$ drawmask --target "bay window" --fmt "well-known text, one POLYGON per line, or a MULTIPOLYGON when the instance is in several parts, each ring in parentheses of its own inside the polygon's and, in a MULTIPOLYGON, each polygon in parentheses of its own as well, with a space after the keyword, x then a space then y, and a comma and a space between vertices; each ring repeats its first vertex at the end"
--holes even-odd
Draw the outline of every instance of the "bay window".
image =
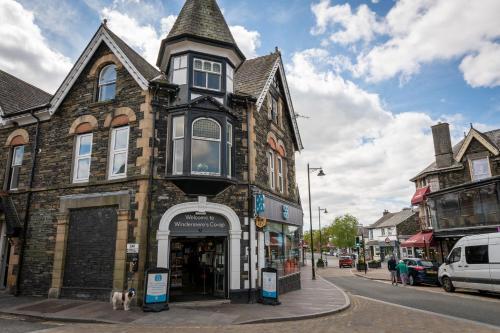
POLYGON ((18 189, 19 181, 20 170, 23 162, 24 150, 24 146, 17 146, 13 148, 11 165, 10 172, 10 180, 9 189, 12 190, 18 189))
POLYGON ((198 59, 194 58, 194 69, 193 86, 195 87, 207 89, 221 91, 221 79, 222 67, 221 63, 198 59))
POLYGON ((111 141, 109 161, 109 169, 108 178, 111 179, 126 177, 127 167, 128 153, 129 131, 129 126, 114 128, 111 135, 111 141))
POLYGON ((87 134, 83 134, 76 137, 76 142, 74 162, 73 177, 73 183, 83 182, 87 182, 89 180, 91 159, 92 147, 92 142, 93 136, 91 132, 87 134))
POLYGON ((232 154, 233 147, 232 149, 233 143, 232 145, 233 139, 233 132, 232 125, 231 123, 227 123, 227 129, 226 127, 227 134, 226 136, 227 140, 226 157, 227 169, 226 167, 227 175, 230 179, 232 175, 232 158, 233 152, 232 154))
POLYGON ((176 175, 183 174, 183 167, 184 145, 184 116, 178 116, 173 118, 173 136, 172 134, 173 142, 173 165, 172 169, 173 169, 172 173, 176 175))
POLYGON ((192 127, 191 158, 191 171, 194 174, 209 175, 221 175, 221 128, 219 123, 214 120, 206 118, 199 118, 193 122, 192 127))

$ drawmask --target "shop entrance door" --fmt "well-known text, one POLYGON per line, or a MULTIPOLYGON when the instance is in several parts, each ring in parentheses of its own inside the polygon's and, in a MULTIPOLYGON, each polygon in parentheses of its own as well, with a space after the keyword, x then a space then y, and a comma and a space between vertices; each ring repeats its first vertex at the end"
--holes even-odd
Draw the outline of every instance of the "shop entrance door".
POLYGON ((210 237, 198 238, 176 237, 171 240, 170 264, 171 272, 170 297, 172 301, 180 302, 184 301, 205 300, 221 298, 227 298, 227 237, 210 237))

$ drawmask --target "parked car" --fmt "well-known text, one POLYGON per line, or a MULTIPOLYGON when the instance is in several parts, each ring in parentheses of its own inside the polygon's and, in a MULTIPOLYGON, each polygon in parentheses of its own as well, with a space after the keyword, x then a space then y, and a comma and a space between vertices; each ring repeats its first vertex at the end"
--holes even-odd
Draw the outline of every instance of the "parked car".
POLYGON ((438 277, 445 291, 452 292, 457 288, 475 289, 481 292, 491 291, 492 292, 500 292, 500 284, 497 283, 500 281, 500 233, 490 233, 463 237, 457 242, 452 250, 439 269, 438 277))
POLYGON ((349 256, 341 256, 339 259, 339 266, 340 268, 344 267, 348 267, 347 266, 351 268, 353 267, 353 259, 349 256))
POLYGON ((407 258, 403 261, 408 265, 408 283, 413 286, 419 284, 424 284, 439 285, 438 274, 438 263, 430 261, 419 258, 407 258))

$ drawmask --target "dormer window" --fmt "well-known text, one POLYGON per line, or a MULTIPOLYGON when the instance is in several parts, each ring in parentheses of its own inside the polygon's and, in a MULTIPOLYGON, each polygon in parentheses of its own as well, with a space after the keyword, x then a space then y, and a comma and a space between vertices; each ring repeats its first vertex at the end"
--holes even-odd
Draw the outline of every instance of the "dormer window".
POLYGON ((116 66, 113 64, 104 67, 100 72, 98 86, 99 84, 99 92, 98 101, 103 102, 101 101, 106 101, 111 100, 115 98, 116 90, 116 66))
POLYGON ((198 59, 194 58, 194 74, 193 83, 194 87, 202 88, 207 89, 219 91, 221 90, 221 76, 222 70, 221 63, 198 59))
POLYGON ((483 158, 477 159, 472 159, 470 163, 471 171, 472 181, 478 181, 487 178, 491 177, 491 172, 489 163, 489 159, 487 157, 483 158))
POLYGON ((221 156, 220 152, 221 148, 221 128, 218 122, 214 120, 206 118, 199 118, 192 123, 192 143, 191 147, 192 159, 192 174, 209 175, 220 175, 221 171, 221 156))

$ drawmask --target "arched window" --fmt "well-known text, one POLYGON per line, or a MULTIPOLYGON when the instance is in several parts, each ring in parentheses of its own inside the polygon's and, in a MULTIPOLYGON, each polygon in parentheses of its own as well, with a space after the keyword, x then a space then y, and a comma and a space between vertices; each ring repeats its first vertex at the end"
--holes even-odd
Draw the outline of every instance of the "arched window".
POLYGON ((104 67, 101 71, 99 77, 99 96, 98 101, 104 101, 111 100, 115 98, 116 90, 116 66, 113 64, 104 67))
POLYGON ((221 171, 221 167, 220 163, 221 159, 221 127, 218 122, 207 118, 199 118, 193 122, 192 127, 191 163, 192 172, 193 174, 214 175, 220 175, 221 171))

